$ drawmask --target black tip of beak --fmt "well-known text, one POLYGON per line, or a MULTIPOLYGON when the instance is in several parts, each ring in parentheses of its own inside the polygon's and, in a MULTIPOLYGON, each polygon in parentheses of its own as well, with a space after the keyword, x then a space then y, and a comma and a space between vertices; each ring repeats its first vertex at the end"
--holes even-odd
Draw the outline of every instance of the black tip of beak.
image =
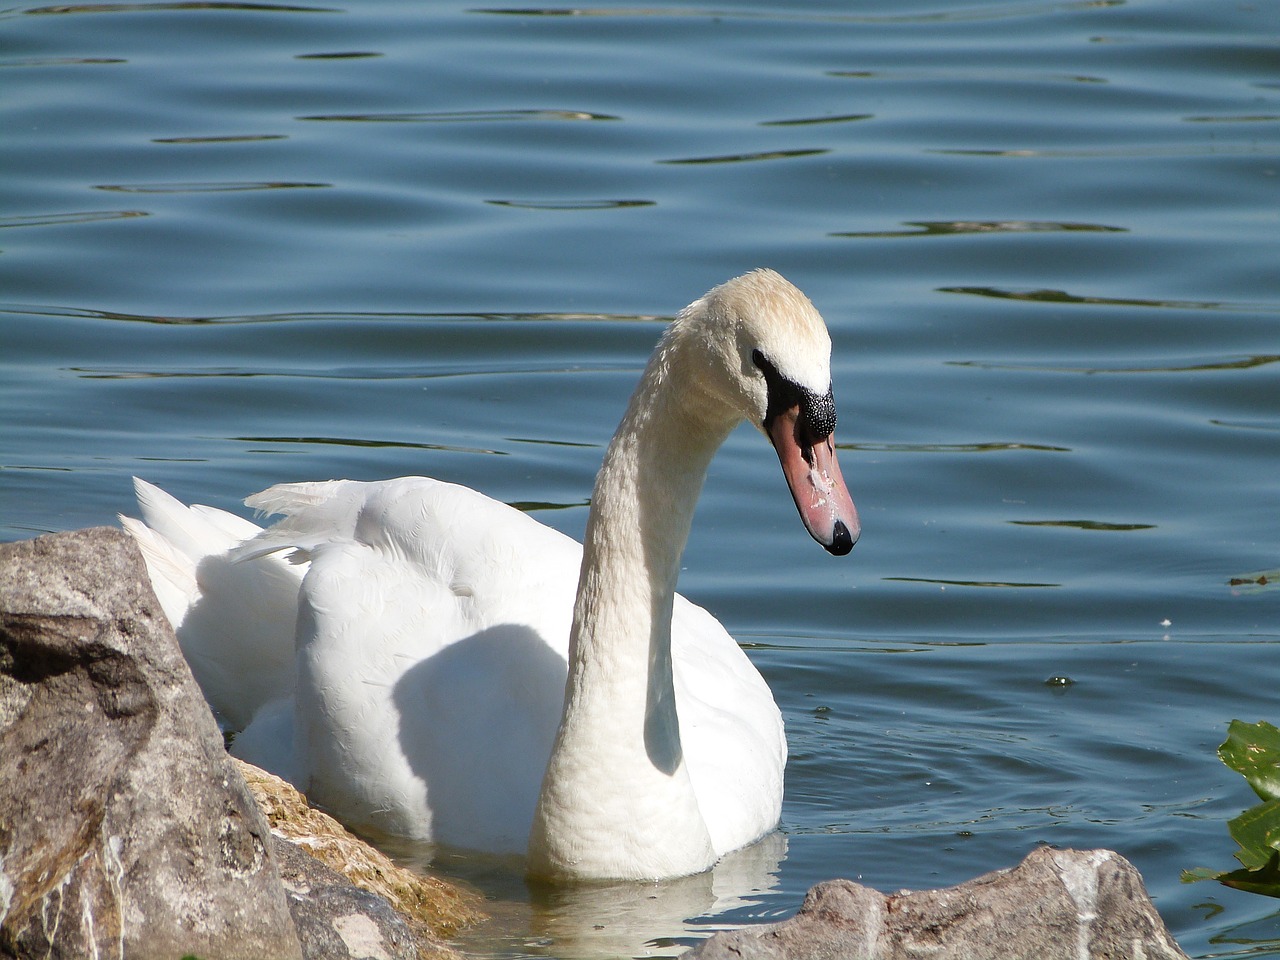
POLYGON ((835 556, 843 556, 849 553, 857 541, 860 531, 852 533, 843 521, 837 520, 834 527, 832 543, 824 546, 829 553, 835 556))

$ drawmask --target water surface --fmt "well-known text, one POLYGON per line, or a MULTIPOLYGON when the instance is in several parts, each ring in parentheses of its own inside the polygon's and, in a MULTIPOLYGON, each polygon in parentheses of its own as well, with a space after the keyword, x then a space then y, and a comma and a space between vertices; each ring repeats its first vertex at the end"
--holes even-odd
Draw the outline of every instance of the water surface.
POLYGON ((719 615, 767 676, 787 718, 791 754, 781 835, 700 879, 575 893, 528 891, 512 867, 446 854, 436 864, 487 889, 497 918, 463 946, 499 956, 667 955, 717 927, 788 916, 814 881, 847 875, 884 889, 950 884, 1016 862, 1037 844, 1113 848, 1136 863, 1174 934, 1193 957, 1280 956, 1280 920, 1270 900, 1177 878, 1184 867, 1232 865, 1225 825, 1253 796, 1213 755, 1231 718, 1279 720, 1280 496, 1280 15, 1273 4, 1170 0, 669 4, 548 8, 371 0, 357 4, 164 2, 25 5, 0 11, 0 395, 0 538, 102 524, 131 509, 129 476, 140 474, 185 499, 235 509, 243 496, 281 480, 428 474, 472 485, 578 535, 603 445, 665 320, 709 286, 759 264, 776 267, 810 294, 832 327, 842 464, 865 525, 851 557, 830 559, 801 530, 766 444, 744 427, 714 462, 686 556, 681 590, 719 615))

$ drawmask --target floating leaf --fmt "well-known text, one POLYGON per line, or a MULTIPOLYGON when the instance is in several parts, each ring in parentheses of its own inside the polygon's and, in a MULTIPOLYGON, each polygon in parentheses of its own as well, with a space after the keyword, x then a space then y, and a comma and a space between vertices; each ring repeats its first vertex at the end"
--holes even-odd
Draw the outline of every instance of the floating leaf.
POLYGON ((1222 874, 1215 878, 1225 885, 1250 892, 1273 897, 1280 897, 1280 852, 1275 852, 1264 866, 1254 869, 1241 869, 1222 874))
POLYGON ((1247 809, 1228 823, 1229 832, 1241 847, 1234 856, 1248 869, 1257 869, 1265 866, 1280 848, 1280 800, 1270 800, 1247 809))
POLYGON ((1264 720, 1252 725, 1235 719, 1230 725, 1227 740, 1219 747, 1218 755, 1225 764, 1243 775, 1258 796, 1264 800, 1280 799, 1280 730, 1264 720))
POLYGON ((1211 868, 1203 867, 1198 867, 1189 869, 1183 870, 1180 876, 1181 881, 1185 883, 1199 882, 1204 880, 1217 879, 1225 874, 1211 868))
POLYGON ((1235 719, 1230 725, 1227 739, 1217 751, 1224 763, 1244 776, 1254 790, 1265 801, 1246 810, 1228 823, 1229 832, 1240 848, 1234 855, 1244 868, 1220 873, 1203 867, 1183 871, 1181 880, 1188 883, 1211 879, 1244 891, 1280 898, 1280 729, 1266 722, 1250 724, 1235 719))

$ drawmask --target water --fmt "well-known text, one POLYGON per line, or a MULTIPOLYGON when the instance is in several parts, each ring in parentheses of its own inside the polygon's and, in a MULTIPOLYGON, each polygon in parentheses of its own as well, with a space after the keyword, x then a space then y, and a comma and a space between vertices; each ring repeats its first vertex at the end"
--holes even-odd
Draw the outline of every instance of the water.
POLYGON ((1242 581, 1280 567, 1280 267, 1280 10, 1273 2, 949 0, 540 8, 369 1, 349 4, 109 3, 12 7, 0 13, 0 366, 0 539, 104 523, 131 509, 129 475, 140 474, 186 499, 235 509, 241 497, 279 480, 435 474, 535 508, 544 522, 578 534, 599 454, 665 318, 711 285, 758 264, 775 266, 809 293, 832 326, 842 465, 864 519, 864 538, 849 559, 830 559, 804 536, 764 442, 748 428, 734 435, 713 466, 687 554, 682 590, 717 613, 765 672, 786 715, 791 749, 782 837, 702 878, 659 886, 570 893, 529 892, 509 867, 446 856, 439 865, 489 891, 497 919, 464 944, 472 952, 561 956, 666 954, 720 926, 786 916, 818 879, 847 875, 884 889, 950 884, 1016 862, 1037 843, 1116 849, 1137 864, 1173 933, 1194 957, 1280 956, 1280 918, 1271 900, 1177 878, 1184 867, 1233 865, 1225 824, 1253 795, 1213 754, 1231 718, 1280 720, 1280 591, 1242 581))

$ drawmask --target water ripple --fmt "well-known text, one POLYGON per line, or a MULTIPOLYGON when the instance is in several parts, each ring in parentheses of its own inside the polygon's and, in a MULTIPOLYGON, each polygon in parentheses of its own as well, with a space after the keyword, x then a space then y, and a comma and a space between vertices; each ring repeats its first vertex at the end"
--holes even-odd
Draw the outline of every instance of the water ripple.
POLYGON ((377 58, 385 55, 381 53, 370 51, 339 51, 337 52, 324 52, 308 54, 297 54, 294 59, 303 60, 332 60, 377 58))
POLYGON ((657 201, 637 199, 593 199, 571 200, 505 200, 491 199, 484 202, 496 206, 530 210, 551 211, 604 210, 613 209, 655 206, 657 201))
POLYGON ((32 8, 23 12, 27 14, 44 15, 156 12, 221 11, 281 13, 341 13, 341 9, 333 8, 263 3, 237 2, 233 0, 180 0, 179 2, 133 3, 94 3, 54 5, 32 8))
POLYGON ((658 163, 673 165, 699 165, 750 162, 815 156, 830 153, 831 149, 822 148, 818 149, 798 149, 766 151, 702 157, 659 160, 658 163))
POLYGON ((165 325, 205 325, 260 324, 292 322, 334 323, 359 322, 416 322, 445 323, 478 321, 504 323, 651 323, 668 321, 669 317, 653 314, 616 314, 561 312, 322 312, 296 312, 211 316, 151 315, 50 305, 0 304, 0 312, 18 315, 104 320, 165 325))
POLYGON ((254 142, 281 140, 288 139, 287 135, 279 134, 247 134, 243 135, 217 135, 152 138, 151 142, 159 144, 191 145, 254 142))
POLYGON ((505 456, 507 452, 494 449, 404 441, 390 441, 343 437, 303 436, 237 436, 230 439, 246 443, 320 445, 333 445, 345 447, 376 448, 390 448, 437 451, 505 456))
POLYGON ((1056 583, 960 580, 899 576, 888 576, 881 579, 888 581, 899 582, 933 584, 945 586, 954 586, 984 588, 1054 588, 1062 586, 1056 583))
POLYGON ((149 216, 146 211, 128 210, 119 211, 93 211, 69 213, 0 217, 0 228, 61 225, 68 224, 79 224, 149 216))
POLYGON ((1269 156, 1280 154, 1280 146, 1255 144, 1194 143, 1165 145, 1135 145, 1065 149, 1017 148, 925 148, 922 152, 940 155, 1005 158, 1058 159, 1139 159, 1209 157, 1217 158, 1243 156, 1269 156))
POLYGON ((268 181, 235 181, 215 182, 184 182, 140 184, 107 184, 95 185, 94 189, 113 192, 151 194, 209 193, 308 188, 327 188, 332 184, 317 182, 268 181))
POLYGON ((759 126, 773 127, 806 126, 845 123, 874 119, 875 114, 863 113, 861 114, 851 114, 784 119, 769 121, 760 121, 759 126))
POLYGON ((958 235, 1003 233, 1090 232, 1128 232, 1128 228, 1099 224, 1075 222, 1009 220, 1005 221, 905 221, 903 226, 917 228, 910 230, 888 231, 853 231, 828 233, 829 237, 846 238, 878 238, 928 237, 958 235))
POLYGON ((937 292, 971 295, 1010 300, 1062 304, 1094 305, 1192 310, 1209 310, 1218 311, 1280 314, 1280 303, 1259 303, 1111 297, 1074 294, 1059 289, 1040 289, 1024 291, 985 286, 936 287, 937 292))
POLYGON ((301 116, 298 120, 329 122, 412 123, 458 123, 481 122, 544 121, 613 121, 621 118, 612 115, 576 110, 548 109, 501 109, 465 111, 329 114, 301 116))
MULTIPOLYGON (((990 68, 975 68, 870 70, 866 69, 848 70, 829 70, 824 73, 828 77, 844 79, 904 81, 940 83, 968 82, 994 78, 990 68)), ((1005 83, 1026 83, 1061 82, 1095 84, 1106 84, 1110 82, 1106 78, 1088 74, 1067 74, 1001 70, 996 76, 1005 83)))
POLYGON ((0 68, 9 67, 34 67, 121 64, 129 62, 125 59, 113 57, 36 57, 6 58, 0 59, 0 68))
POLYGON ((1021 526, 1044 527, 1066 527, 1092 531, 1122 532, 1155 529, 1157 525, 1144 523, 1118 523, 1082 519, 1078 520, 1009 520, 1010 524, 1021 526))
POLYGON ((1280 114, 1258 114, 1256 115, 1238 115, 1234 116, 1226 115, 1221 116, 1209 115, 1188 116, 1183 118, 1184 122, 1201 123, 1263 123, 1280 122, 1280 114))
POLYGON ((1194 361, 1182 361, 1162 360, 1136 366, 1131 362, 1114 366, 1073 363, 1069 361, 1058 363, 1041 363, 982 361, 946 361, 946 365, 995 370, 1013 370, 1064 373, 1081 373, 1090 375, 1117 374, 1177 373, 1254 369, 1280 361, 1280 355, 1261 354, 1252 356, 1194 361))
POLYGON ((800 23, 833 23, 897 25, 953 23, 1043 16, 1071 11, 1121 6, 1128 0, 1059 0, 1059 2, 1036 2, 1000 5, 981 5, 921 13, 872 15, 862 14, 804 14, 789 10, 785 12, 766 10, 761 11, 690 7, 512 7, 472 8, 469 13, 524 17, 687 18, 762 20, 781 20, 800 23))
POLYGON ((943 453, 978 453, 1012 451, 1058 452, 1071 452, 1071 448, 1041 444, 1016 442, 944 443, 837 443, 837 448, 870 452, 943 453))

